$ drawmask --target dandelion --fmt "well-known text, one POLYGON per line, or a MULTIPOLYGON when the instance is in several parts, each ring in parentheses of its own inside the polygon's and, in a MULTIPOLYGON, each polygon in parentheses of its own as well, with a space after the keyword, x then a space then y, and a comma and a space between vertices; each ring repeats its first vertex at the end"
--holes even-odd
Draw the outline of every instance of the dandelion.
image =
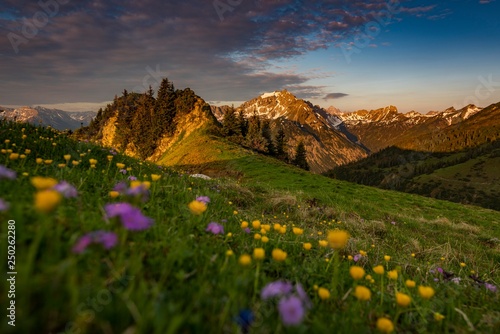
POLYGON ((238 261, 240 265, 245 266, 247 266, 251 264, 251 256, 247 254, 244 254, 240 256, 238 261))
POLYGON ((303 249, 308 250, 310 250, 312 248, 312 244, 310 243, 303 243, 303 249))
POLYGON ((325 300, 330 298, 330 291, 328 289, 321 287, 319 288, 318 289, 318 296, 321 298, 319 299, 325 300))
POLYGON ((57 191, 66 198, 76 198, 78 195, 76 188, 67 182, 65 181, 61 181, 52 188, 53 189, 57 191))
POLYGON ((295 235, 302 235, 304 231, 303 230, 303 229, 295 227, 294 226, 292 230, 295 235))
POLYGON ((384 267, 381 265, 377 265, 379 266, 375 266, 373 269, 374 272, 379 275, 383 275, 384 273, 384 267))
POLYGON ((58 182, 58 181, 52 178, 35 176, 30 179, 31 184, 38 190, 44 190, 52 188, 59 183, 58 182))
POLYGON ((381 332, 386 333, 390 333, 394 331, 394 326, 391 320, 387 318, 383 317, 377 320, 376 325, 377 329, 381 332))
POLYGON ((334 231, 329 231, 328 234, 327 239, 331 248, 336 249, 340 249, 344 248, 347 244, 349 237, 349 235, 347 231, 341 230, 332 230, 334 231))
POLYGON ((16 172, 2 165, 0 165, 0 179, 4 179, 15 180, 17 176, 16 172))
POLYGON ((35 194, 34 203, 35 209, 40 212, 45 213, 49 213, 53 211, 57 207, 61 201, 62 197, 60 193, 54 190, 44 190, 40 191, 35 194))
POLYGON ((139 230, 143 230, 149 228, 154 222, 151 218, 144 216, 139 209, 135 207, 128 203, 112 203, 105 206, 106 217, 110 218, 119 217, 123 225, 126 229, 135 231, 139 230))
POLYGON ((265 250, 262 248, 255 248, 253 252, 253 255, 254 259, 259 260, 263 260, 265 257, 265 250))
POLYGON ((282 226, 280 229, 279 233, 281 234, 285 234, 286 232, 286 228, 287 230, 286 226, 282 226))
POLYGON ((319 244, 320 247, 327 247, 328 245, 328 241, 326 240, 319 240, 318 244, 319 244))
POLYGON ((254 220, 253 222, 252 220, 252 225, 253 229, 260 229, 261 226, 261 222, 258 220, 254 220))
POLYGON ((192 214, 193 213, 195 215, 200 215, 207 210, 207 206, 205 203, 195 200, 188 204, 188 206, 192 214))
POLYGON ((224 234, 224 230, 223 226, 215 222, 210 222, 212 223, 209 223, 205 231, 210 232, 213 234, 217 235, 218 234, 224 234))
POLYGON ((354 296, 359 300, 363 301, 367 301, 371 299, 371 292, 368 288, 364 286, 359 285, 355 287, 354 296))
POLYGON ((442 321, 445 317, 445 316, 437 312, 435 313, 434 314, 434 319, 438 322, 442 321))
POLYGON ((427 299, 429 299, 433 297, 435 293, 434 289, 432 287, 426 286, 419 286, 418 289, 419 294, 422 298, 427 299))
POLYGON ((411 303, 411 298, 409 295, 402 293, 398 292, 397 294, 396 292, 396 302, 399 306, 406 307, 411 303))
POLYGON ((392 270, 387 273, 388 278, 392 280, 397 280, 398 276, 398 274, 397 270, 392 270))
POLYGON ((109 250, 115 246, 118 242, 118 238, 116 234, 112 232, 100 231, 96 231, 94 232, 88 233, 83 236, 77 241, 72 250, 74 253, 79 254, 83 252, 89 245, 93 243, 97 244, 101 244, 104 248, 109 250))
POLYGON ((272 282, 267 284, 261 291, 261 297, 263 300, 267 300, 274 297, 280 297, 288 294, 292 292, 292 288, 293 288, 292 284, 290 282, 278 280, 279 281, 272 282))
POLYGON ((287 257, 287 253, 280 249, 273 249, 272 254, 273 259, 280 262, 285 261, 287 257))
POLYGON ((416 282, 412 280, 408 279, 407 281, 406 279, 405 285, 409 288, 415 288, 416 284, 416 282))
POLYGON ((349 261, 353 261, 354 259, 352 255, 348 255, 348 257, 347 257, 349 261))
POLYGON ((282 322, 286 326, 290 326, 297 325, 301 323, 305 315, 305 310, 302 303, 301 299, 293 295, 289 296, 283 297, 278 304, 278 308, 282 322))
POLYGON ((204 203, 206 205, 208 205, 210 202, 210 198, 207 196, 199 196, 196 198, 196 202, 197 201, 204 203))
POLYGON ((411 257, 415 258, 416 254, 414 252, 413 254, 412 252, 411 257))
POLYGON ((365 274, 365 270, 361 267, 357 266, 351 266, 349 270, 349 272, 351 276, 354 280, 358 280, 363 278, 365 274))
POLYGON ((386 255, 385 254, 384 259, 387 263, 388 262, 390 261, 391 257, 392 256, 386 255))
POLYGON ((3 212, 8 210, 10 206, 10 204, 2 199, 0 197, 0 212, 3 212))

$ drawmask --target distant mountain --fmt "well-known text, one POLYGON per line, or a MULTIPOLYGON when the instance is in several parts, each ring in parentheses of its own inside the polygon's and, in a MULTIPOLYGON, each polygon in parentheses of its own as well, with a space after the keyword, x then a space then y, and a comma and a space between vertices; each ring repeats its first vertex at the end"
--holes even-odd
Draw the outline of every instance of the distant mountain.
MULTIPOLYGON (((312 171, 318 173, 324 172, 336 166, 355 161, 367 156, 367 150, 356 142, 356 138, 346 129, 339 117, 326 111, 318 106, 314 106, 309 102, 298 98, 286 90, 263 94, 242 104, 236 111, 242 111, 246 118, 256 115, 261 118, 270 120, 272 129, 282 127, 288 140, 288 151, 292 153, 299 142, 303 141, 306 147, 308 162, 312 171)), ((220 121, 223 114, 216 109, 214 114, 220 121)))
POLYGON ((89 124, 91 120, 97 114, 94 112, 68 112, 56 109, 50 109, 38 106, 34 108, 30 107, 22 107, 14 109, 10 108, 0 108, 0 118, 20 122, 25 122, 38 125, 50 126, 58 130, 74 130, 89 124))

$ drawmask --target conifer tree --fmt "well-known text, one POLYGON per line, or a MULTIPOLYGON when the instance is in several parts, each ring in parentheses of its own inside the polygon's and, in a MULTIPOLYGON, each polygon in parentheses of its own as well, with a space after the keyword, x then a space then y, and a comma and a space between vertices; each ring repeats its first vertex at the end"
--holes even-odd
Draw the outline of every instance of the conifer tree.
POLYGON ((304 143, 303 141, 300 141, 297 146, 296 151, 295 157, 293 161, 293 164, 303 169, 308 170, 310 169, 309 165, 307 161, 307 155, 304 143))
POLYGON ((261 136, 265 139, 265 144, 266 152, 271 155, 274 156, 276 153, 274 143, 272 137, 270 124, 270 120, 267 119, 262 122, 261 136))
POLYGON ((223 122, 222 120, 223 125, 222 134, 227 137, 236 136, 241 135, 241 132, 238 120, 234 106, 232 106, 232 107, 228 109, 224 115, 223 122))
POLYGON ((176 96, 173 83, 169 82, 168 78, 164 78, 161 83, 158 91, 155 106, 155 124, 159 129, 159 131, 165 130, 169 134, 173 134, 177 125, 173 123, 176 113, 175 102, 176 96))
POLYGON ((288 154, 286 150, 286 136, 283 127, 280 126, 277 133, 275 137, 276 143, 276 154, 277 158, 286 162, 288 162, 289 159, 288 154))

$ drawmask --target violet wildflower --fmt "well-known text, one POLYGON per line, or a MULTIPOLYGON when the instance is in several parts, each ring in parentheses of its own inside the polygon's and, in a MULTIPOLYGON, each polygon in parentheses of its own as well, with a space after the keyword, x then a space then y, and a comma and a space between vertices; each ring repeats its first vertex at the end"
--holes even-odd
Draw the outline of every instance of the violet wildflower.
POLYGON ((215 222, 210 222, 212 223, 209 223, 205 231, 210 232, 213 234, 224 234, 224 230, 223 226, 215 222))
POLYGON ((149 197, 149 191, 146 185, 142 184, 141 185, 133 187, 130 188, 126 190, 125 194, 131 196, 141 196, 143 202, 147 201, 149 197))
POLYGON ((7 211, 10 206, 10 204, 2 199, 0 197, 0 212, 7 211))
POLYGON ((391 222, 392 225, 396 225, 396 222, 394 221, 391 222))
POLYGON ((353 258, 354 262, 357 262, 361 259, 362 255, 360 254, 356 254, 353 258))
POLYGON ((295 291, 296 291, 298 296, 301 300, 306 308, 308 309, 312 307, 312 304, 307 294, 300 283, 297 283, 295 286, 295 291))
POLYGON ((123 181, 121 181, 114 186, 113 190, 119 192, 117 193, 124 194, 127 190, 128 188, 126 183, 123 181))
POLYGON ((293 325, 297 325, 301 323, 305 315, 305 311, 301 300, 296 296, 292 295, 290 296, 284 297, 279 301, 278 308, 280 315, 282 321, 285 326, 293 325))
POLYGON ((0 179, 4 178, 6 179, 15 180, 17 176, 16 172, 2 165, 0 165, 0 179))
POLYGON ((139 209, 135 207, 128 203, 112 203, 105 206, 106 215, 108 218, 119 217, 124 227, 129 230, 143 230, 149 228, 154 222, 151 218, 144 216, 139 209))
POLYGON ((492 292, 494 292, 494 293, 498 291, 497 287, 494 285, 489 283, 485 283, 484 285, 486 289, 487 289, 492 292))
POLYGON ((246 227, 243 231, 248 234, 252 233, 251 232, 250 228, 247 227, 247 229, 246 227))
POLYGON ((207 196, 199 196, 196 198, 196 202, 197 201, 204 203, 206 205, 208 205, 210 202, 210 198, 207 196))
POLYGON ((78 195, 76 188, 67 182, 65 181, 61 181, 53 187, 53 191, 54 189, 66 198, 76 198, 78 195))
POLYGON ((96 231, 88 233, 83 236, 77 241, 72 250, 75 253, 79 254, 83 252, 89 245, 93 244, 101 244, 104 248, 108 250, 112 248, 117 244, 118 238, 116 234, 112 232, 108 232, 99 230, 100 231, 96 231))
POLYGON ((131 175, 131 176, 128 177, 128 180, 131 181, 136 181, 137 179, 137 177, 131 175))
POLYGON ((121 169, 118 171, 124 175, 127 174, 127 170, 125 169, 121 169))
POLYGON ((292 292, 292 285, 290 282, 282 281, 278 281, 272 282, 268 284, 262 289, 261 294, 261 298, 264 300, 278 296, 283 296, 288 294, 292 292))

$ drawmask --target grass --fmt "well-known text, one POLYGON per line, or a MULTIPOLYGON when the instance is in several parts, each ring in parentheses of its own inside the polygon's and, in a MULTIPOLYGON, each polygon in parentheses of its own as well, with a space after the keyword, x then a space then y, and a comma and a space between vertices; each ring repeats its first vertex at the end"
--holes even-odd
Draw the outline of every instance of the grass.
MULTIPOLYGON (((311 174, 259 155, 249 154, 227 142, 210 137, 212 151, 203 150, 203 159, 180 158, 189 151, 200 152, 201 136, 188 136, 176 146, 177 163, 190 172, 210 171, 228 176, 207 181, 190 177, 184 173, 133 159, 84 142, 75 142, 52 130, 2 121, 0 125, 0 164, 17 172, 16 180, 0 179, 1 198, 10 204, 10 208, 0 213, 2 240, 7 240, 8 220, 15 220, 16 254, 16 327, 9 326, 5 316, 0 328, 3 333, 215 333, 245 332, 237 318, 246 313, 250 333, 294 333, 311 332, 366 333, 377 332, 377 319, 389 318, 396 332, 461 333, 471 331, 494 334, 500 327, 499 293, 488 290, 500 284, 500 212, 356 185, 311 174), (284 280, 303 287, 311 305, 295 326, 286 326, 278 309, 279 302, 292 297, 261 298, 261 289, 275 280, 284 280), (64 199, 48 212, 42 213, 33 206, 37 191, 30 180, 34 175, 68 181, 78 189, 78 197, 64 199), (106 203, 129 202, 155 221, 151 227, 142 231, 127 231, 116 218, 105 218, 106 203), (96 230, 116 232, 119 240, 116 246, 108 250, 99 245, 92 245, 79 255, 71 251, 82 235, 96 230), (120 180, 130 186, 130 175, 151 183, 148 200, 122 195, 113 199, 109 193, 120 180), (346 245, 337 250, 319 245, 331 230, 349 231, 350 237, 346 245), (198 196, 210 196, 207 210, 198 216, 187 207, 198 196), (243 265, 238 262, 243 254, 252 255, 255 248, 264 248, 265 258, 243 265), (369 301, 362 301, 355 297, 355 286, 366 286, 372 295, 369 301), (224 228, 225 234, 215 235, 205 230, 209 222, 219 222, 224 228), (348 272, 353 265, 364 268, 366 276, 355 281, 348 272), (398 305, 395 296, 399 291, 409 295, 412 303, 405 307, 398 305), (426 300, 418 293, 417 286, 430 286, 436 293, 426 300), (277 261, 271 254, 275 248, 287 252, 286 261, 277 261), (385 275, 378 275, 372 270, 377 264, 384 267, 385 275), (269 232, 256 227, 255 219, 270 227, 269 232), (115 163, 124 163, 130 170, 124 175, 115 163), (329 298, 321 299, 318 288, 329 290, 329 298), (386 274, 392 270, 398 271, 397 279, 391 281, 386 274), (72 155, 66 167, 59 166, 67 154, 72 155), (407 279, 416 281, 417 288, 406 287, 407 279), (12 160, 10 151, 27 155, 12 160), (240 227, 243 221, 249 222, 249 232, 240 227), (36 158, 53 161, 37 165, 36 158), (96 168, 92 168, 89 159, 97 160, 96 168), (445 316, 441 321, 434 319, 437 313, 445 316), (303 243, 311 243, 311 250, 304 249, 303 243), (453 275, 439 274, 438 267, 453 275), (275 223, 287 230, 275 231, 275 223), (151 174, 162 176, 153 183, 151 174)), ((2 305, 8 304, 8 287, 4 282, 1 297, 2 305)), ((7 245, 3 242, 0 257, 7 258, 7 245)), ((163 162, 173 155, 166 152, 163 162)))

